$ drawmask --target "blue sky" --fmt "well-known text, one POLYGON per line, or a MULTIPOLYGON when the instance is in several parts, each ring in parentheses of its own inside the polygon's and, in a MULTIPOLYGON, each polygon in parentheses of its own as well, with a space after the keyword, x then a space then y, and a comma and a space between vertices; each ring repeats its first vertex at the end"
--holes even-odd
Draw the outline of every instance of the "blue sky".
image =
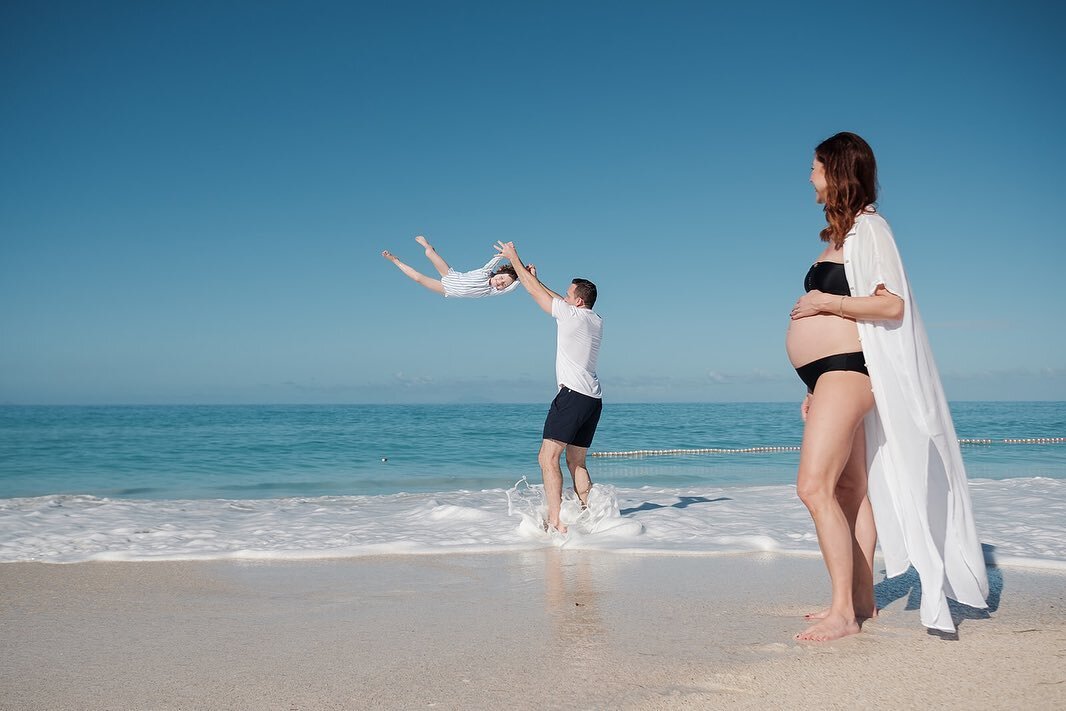
POLYGON ((0 8, 0 326, 0 403, 176 403, 547 402, 554 392, 554 323, 524 294, 452 302, 414 285, 379 256, 382 248, 429 270, 413 237, 424 232, 456 269, 480 267, 497 239, 511 240, 557 292, 579 275, 598 283, 605 331, 599 371, 607 401, 798 401, 804 391, 783 351, 785 328, 824 221, 807 180, 813 146, 838 130, 852 130, 868 138, 880 160, 881 210, 893 226, 951 399, 1066 399, 1066 346, 1061 279, 1066 260, 1063 224, 1065 12, 1051 2, 856 3, 568 2, 79 2, 6 2, 0 8))

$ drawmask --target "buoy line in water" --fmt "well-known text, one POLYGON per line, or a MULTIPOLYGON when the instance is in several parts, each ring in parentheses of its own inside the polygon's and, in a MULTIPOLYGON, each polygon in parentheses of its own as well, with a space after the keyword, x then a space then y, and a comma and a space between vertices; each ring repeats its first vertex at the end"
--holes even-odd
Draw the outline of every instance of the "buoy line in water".
MULTIPOLYGON (((736 454, 759 453, 794 452, 800 451, 800 446, 757 446, 742 448, 708 448, 641 450, 597 452, 590 452, 587 456, 600 458, 615 457, 635 457, 704 454, 736 454)), ((957 440, 960 445, 1033 444, 1061 444, 1066 443, 1066 437, 1040 437, 1038 438, 1016 438, 1002 439, 980 438, 966 438, 957 440)))
POLYGON ((710 448, 688 449, 640 450, 611 452, 592 452, 587 456, 596 457, 631 457, 682 454, 723 454, 800 451, 800 446, 767 446, 765 447, 735 448, 710 448))
POLYGON ((1066 437, 1046 437, 1042 438, 1020 438, 998 439, 960 439, 959 444, 1057 444, 1066 443, 1066 437))

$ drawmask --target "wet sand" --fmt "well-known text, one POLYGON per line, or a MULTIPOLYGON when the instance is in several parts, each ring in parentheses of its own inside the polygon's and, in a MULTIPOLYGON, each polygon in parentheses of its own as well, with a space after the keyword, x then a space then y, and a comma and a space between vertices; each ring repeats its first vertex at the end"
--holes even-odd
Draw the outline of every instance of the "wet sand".
POLYGON ((956 640, 930 634, 919 624, 913 574, 877 584, 882 614, 859 635, 827 644, 797 643, 791 637, 805 627, 801 615, 824 604, 829 586, 820 558, 793 556, 643 556, 549 549, 525 553, 388 557, 287 563, 194 562, 43 564, 0 564, 0 709, 371 709, 384 708, 650 709, 1015 708, 1046 709, 1066 707, 1066 573, 1017 568, 991 568, 991 612, 954 607, 959 630, 956 640))

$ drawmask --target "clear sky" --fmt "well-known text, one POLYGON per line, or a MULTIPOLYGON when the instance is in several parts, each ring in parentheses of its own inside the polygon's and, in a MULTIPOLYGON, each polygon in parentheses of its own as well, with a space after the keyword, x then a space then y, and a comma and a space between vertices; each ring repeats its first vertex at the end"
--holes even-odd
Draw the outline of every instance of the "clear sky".
POLYGON ((512 240, 549 286, 561 292, 575 275, 597 282, 605 328, 599 371, 608 402, 798 400, 805 391, 784 355, 784 333, 825 220, 808 181, 813 146, 838 130, 856 131, 871 143, 880 161, 881 211, 892 224, 951 399, 1066 399, 1066 337, 1063 326, 1066 13, 1053 2, 471 2, 128 2, 12 0, 0 9, 0 403, 191 403, 548 402, 554 393, 555 323, 521 290, 500 298, 448 301, 416 285, 379 256, 387 248, 418 268, 431 269, 412 237, 422 232, 461 271, 483 265, 497 239, 512 240))

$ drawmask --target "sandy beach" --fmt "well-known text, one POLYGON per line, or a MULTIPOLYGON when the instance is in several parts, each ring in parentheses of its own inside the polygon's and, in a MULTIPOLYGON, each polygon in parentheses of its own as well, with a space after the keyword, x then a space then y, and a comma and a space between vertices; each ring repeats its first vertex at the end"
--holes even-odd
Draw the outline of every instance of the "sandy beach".
POLYGON ((0 706, 4 709, 178 709, 549 708, 555 709, 788 708, 1062 708, 1066 701, 1066 576, 1062 572, 992 567, 991 612, 956 608, 957 639, 927 634, 910 599, 916 577, 906 576, 877 585, 882 614, 857 636, 825 645, 794 642, 791 636, 803 628, 802 614, 824 602, 828 586, 820 559, 800 556, 643 556, 548 549, 528 553, 391 557, 285 563, 199 562, 43 564, 16 563, 0 565, 0 706))

